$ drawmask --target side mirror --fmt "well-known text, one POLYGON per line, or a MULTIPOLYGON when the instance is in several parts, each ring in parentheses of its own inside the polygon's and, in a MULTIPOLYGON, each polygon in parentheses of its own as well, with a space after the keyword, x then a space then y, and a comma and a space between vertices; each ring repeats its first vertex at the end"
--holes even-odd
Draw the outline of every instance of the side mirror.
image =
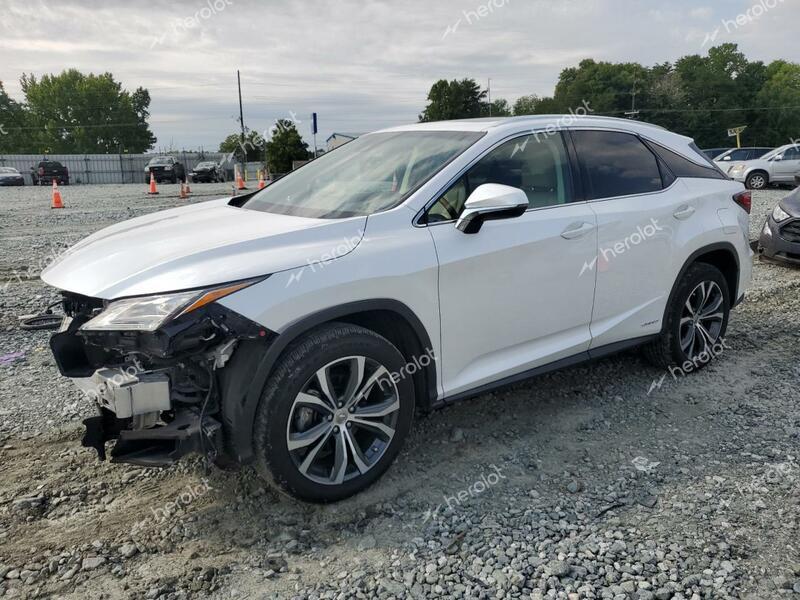
POLYGON ((781 154, 774 156, 772 160, 776 162, 779 162, 783 160, 783 155, 781 154))
POLYGON ((727 161, 732 161, 731 156, 727 156, 722 159, 722 160, 727 161))
POLYGON ((484 221, 517 217, 523 214, 528 208, 528 199, 524 191, 518 188, 499 184, 483 184, 474 190, 466 200, 463 212, 456 223, 457 229, 467 234, 473 234, 479 231, 484 221))

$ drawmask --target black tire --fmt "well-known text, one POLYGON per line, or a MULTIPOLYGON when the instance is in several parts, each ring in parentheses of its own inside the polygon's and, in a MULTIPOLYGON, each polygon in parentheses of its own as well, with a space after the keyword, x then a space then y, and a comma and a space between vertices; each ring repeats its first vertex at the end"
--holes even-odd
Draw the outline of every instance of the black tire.
MULTIPOLYGON (((393 419, 394 435, 387 441, 371 466, 364 472, 347 468, 349 478, 339 483, 316 481, 302 473, 296 461, 307 459, 316 441, 292 454, 289 449, 290 428, 296 424, 296 398, 314 382, 317 371, 336 361, 358 356, 383 366, 389 373, 404 373, 407 362, 401 353, 385 338, 363 327, 344 323, 331 323, 318 328, 291 345, 278 361, 264 388, 253 427, 254 446, 257 472, 278 491, 303 500, 320 503, 338 501, 363 490, 372 484, 387 470, 398 454, 411 427, 415 405, 414 388, 411 376, 397 378, 394 389, 400 405, 389 419, 393 419)), ((324 435, 316 456, 333 459, 338 436, 356 441, 359 435, 371 436, 371 429, 351 428, 342 427, 339 434, 324 435)), ((333 427, 341 416, 323 418, 324 411, 301 409, 314 413, 317 427, 325 426, 324 420, 333 423, 327 427, 333 427)), ((355 467, 353 452, 345 443, 345 455, 350 466, 355 467)), ((329 379, 334 396, 341 401, 340 386, 329 379)), ((370 453, 377 447, 377 441, 369 441, 365 452, 370 453)), ((382 394, 374 385, 364 401, 368 401, 373 393, 382 394)), ((360 458, 365 458, 363 446, 360 458)), ((331 468, 331 479, 336 469, 331 468)), ((309 425, 302 432, 313 428, 309 425)))
POLYGON ((764 189, 768 187, 769 181, 768 175, 762 171, 757 171, 752 173, 746 178, 745 185, 747 189, 755 190, 759 190, 764 189))
POLYGON ((644 354, 650 362, 661 368, 667 368, 674 365, 683 366, 688 362, 692 363, 692 371, 703 368, 720 353, 720 343, 724 348, 724 337, 727 327, 731 306, 730 293, 724 276, 715 266, 700 262, 690 266, 675 288, 672 300, 666 311, 666 319, 662 333, 658 339, 644 347, 644 354), (705 344, 702 351, 696 352, 691 356, 682 348, 681 339, 683 330, 681 324, 688 301, 700 284, 715 284, 721 292, 722 300, 719 308, 714 314, 721 311, 722 317, 712 345, 705 344))

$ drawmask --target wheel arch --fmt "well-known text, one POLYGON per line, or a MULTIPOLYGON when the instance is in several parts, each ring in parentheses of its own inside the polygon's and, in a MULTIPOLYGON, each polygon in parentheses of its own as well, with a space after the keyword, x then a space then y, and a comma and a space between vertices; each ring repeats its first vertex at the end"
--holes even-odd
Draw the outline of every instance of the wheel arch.
MULTIPOLYGON (((224 452, 238 464, 247 464, 253 460, 253 423, 264 386, 276 363, 293 342, 317 328, 331 322, 342 322, 362 326, 386 338, 397 347, 409 363, 433 349, 429 334, 416 314, 402 302, 390 299, 376 299, 347 303, 311 314, 291 324, 282 333, 272 333, 268 342, 244 341, 231 359, 231 363, 223 370, 221 415, 225 429, 227 446, 224 452)), ((436 360, 414 372, 413 379, 417 406, 424 410, 430 408, 437 395, 436 360)))
POLYGON ((761 167, 756 167, 746 173, 745 179, 746 183, 752 175, 757 174, 761 174, 765 176, 766 180, 767 187, 770 183, 771 179, 769 172, 765 169, 761 167))
POLYGON ((735 304, 738 298, 738 288, 740 269, 739 256, 734 246, 728 242, 719 242, 702 247, 691 254, 682 266, 675 279, 666 304, 662 321, 662 330, 666 327, 667 315, 677 289, 687 270, 694 264, 700 262, 712 265, 720 270, 725 278, 731 298, 731 307, 735 304))

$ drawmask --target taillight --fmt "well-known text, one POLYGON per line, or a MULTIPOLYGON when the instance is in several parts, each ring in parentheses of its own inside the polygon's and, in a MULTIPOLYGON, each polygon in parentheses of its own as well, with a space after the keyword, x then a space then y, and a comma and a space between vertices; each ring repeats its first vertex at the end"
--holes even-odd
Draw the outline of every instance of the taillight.
POLYGON ((734 195, 733 198, 734 202, 743 208, 748 214, 751 212, 752 200, 752 192, 749 190, 745 190, 734 195))

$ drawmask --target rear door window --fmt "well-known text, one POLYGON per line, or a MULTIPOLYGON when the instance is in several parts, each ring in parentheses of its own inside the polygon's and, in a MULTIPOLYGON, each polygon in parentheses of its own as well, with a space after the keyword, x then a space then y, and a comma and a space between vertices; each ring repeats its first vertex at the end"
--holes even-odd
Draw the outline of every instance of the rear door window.
POLYGON ((583 168, 586 189, 588 199, 598 199, 647 193, 660 191, 663 187, 658 161, 653 152, 634 135, 620 132, 579 130, 571 132, 578 156, 583 168))

